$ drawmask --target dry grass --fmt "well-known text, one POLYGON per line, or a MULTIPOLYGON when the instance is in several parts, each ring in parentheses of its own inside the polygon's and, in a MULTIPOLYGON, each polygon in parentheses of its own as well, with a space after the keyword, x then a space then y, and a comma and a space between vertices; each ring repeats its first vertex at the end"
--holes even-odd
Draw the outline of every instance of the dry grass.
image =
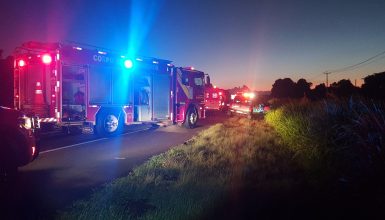
POLYGON ((331 100, 317 103, 291 102, 266 114, 266 122, 241 118, 234 118, 211 127, 185 143, 151 159, 134 170, 131 175, 116 180, 97 191, 87 199, 77 202, 65 212, 61 212, 58 218, 63 219, 217 219, 293 218, 320 219, 339 218, 344 219, 352 217, 366 219, 372 219, 382 214, 385 209, 384 170, 384 108, 378 104, 349 100, 331 100))
POLYGON ((261 121, 256 121, 240 118, 234 118, 221 124, 215 125, 204 131, 184 144, 173 148, 165 153, 152 157, 149 161, 135 169, 132 174, 124 178, 118 179, 96 192, 88 199, 75 203, 72 208, 60 214, 58 218, 65 219, 138 219, 197 219, 206 218, 216 212, 226 201, 234 200, 233 195, 237 195, 245 188, 257 190, 271 191, 290 188, 295 181, 291 175, 294 171, 290 152, 281 146, 281 140, 269 125, 261 121))

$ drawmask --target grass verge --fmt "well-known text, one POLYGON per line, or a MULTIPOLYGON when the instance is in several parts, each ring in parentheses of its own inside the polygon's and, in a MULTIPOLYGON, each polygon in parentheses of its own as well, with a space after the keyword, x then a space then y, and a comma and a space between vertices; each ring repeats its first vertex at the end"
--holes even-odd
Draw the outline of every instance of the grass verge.
MULTIPOLYGON (((240 118, 234 118, 222 124, 217 124, 202 132, 184 144, 177 146, 162 154, 153 157, 144 164, 136 168, 129 176, 115 180, 96 192, 87 199, 74 203, 72 207, 58 215, 58 219, 202 219, 215 217, 220 211, 225 218, 223 210, 231 204, 241 204, 241 194, 246 189, 267 192, 291 188, 296 181, 293 174, 296 172, 292 163, 290 151, 281 146, 281 140, 269 125, 261 121, 256 121, 240 118)), ((230 212, 236 216, 243 211, 235 209, 230 212)))
POLYGON ((250 120, 243 118, 232 118, 222 124, 215 125, 204 131, 184 144, 177 146, 162 154, 153 157, 144 164, 136 168, 129 176, 115 180, 96 192, 87 199, 74 203, 72 207, 58 215, 58 219, 257 219, 344 219, 351 218, 372 219, 385 216, 385 187, 384 162, 385 118, 384 109, 381 105, 354 100, 329 100, 324 102, 310 103, 305 102, 289 103, 266 114, 266 121, 250 120))

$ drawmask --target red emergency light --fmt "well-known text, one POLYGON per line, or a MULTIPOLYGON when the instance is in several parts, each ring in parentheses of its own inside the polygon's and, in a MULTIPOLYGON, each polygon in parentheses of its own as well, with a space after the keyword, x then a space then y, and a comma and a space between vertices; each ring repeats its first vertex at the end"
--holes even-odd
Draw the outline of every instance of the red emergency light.
POLYGON ((52 57, 48 54, 44 54, 42 57, 42 62, 45 64, 50 64, 52 61, 52 57))
POLYGON ((256 96, 255 95, 254 93, 249 93, 245 92, 244 94, 243 92, 243 96, 246 98, 248 98, 252 99, 256 96))
POLYGON ((186 69, 191 70, 195 70, 195 68, 191 66, 190 67, 186 67, 186 69))
POLYGON ((27 63, 23 60, 19 60, 17 64, 18 64, 19 67, 24 67, 26 64, 27 63))

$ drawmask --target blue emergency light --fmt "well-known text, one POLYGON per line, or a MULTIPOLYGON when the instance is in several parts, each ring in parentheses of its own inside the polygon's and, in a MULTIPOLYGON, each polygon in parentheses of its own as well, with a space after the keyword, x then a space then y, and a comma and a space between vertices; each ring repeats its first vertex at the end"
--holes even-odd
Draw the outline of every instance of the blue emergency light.
POLYGON ((128 59, 127 59, 125 60, 124 61, 124 67, 128 69, 131 69, 133 67, 133 63, 132 60, 128 59))

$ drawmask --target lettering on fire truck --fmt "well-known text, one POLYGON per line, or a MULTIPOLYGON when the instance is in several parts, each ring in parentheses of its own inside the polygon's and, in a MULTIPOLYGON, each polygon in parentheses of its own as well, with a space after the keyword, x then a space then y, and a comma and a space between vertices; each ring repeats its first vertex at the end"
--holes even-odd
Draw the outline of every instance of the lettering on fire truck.
POLYGON ((106 63, 114 63, 114 59, 112 59, 112 58, 99 55, 93 55, 93 59, 95 62, 106 63))

